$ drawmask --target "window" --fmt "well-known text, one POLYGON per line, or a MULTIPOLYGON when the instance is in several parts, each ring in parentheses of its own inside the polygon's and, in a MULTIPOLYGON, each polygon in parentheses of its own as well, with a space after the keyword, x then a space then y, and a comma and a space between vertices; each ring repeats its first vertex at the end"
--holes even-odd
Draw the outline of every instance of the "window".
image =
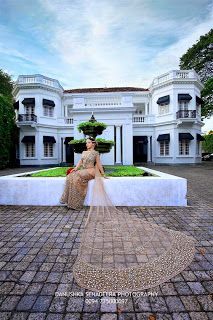
POLYGON ((44 116, 53 117, 53 112, 54 108, 52 106, 48 106, 44 105, 43 108, 43 114, 44 116))
POLYGON ((180 140, 179 143, 179 155, 189 155, 189 140, 180 140))
POLYGON ((15 145, 16 155, 16 159, 20 159, 19 145, 17 145, 19 144, 15 145))
POLYGON ((25 114, 30 115, 31 114, 35 114, 35 106, 33 105, 26 105, 25 108, 25 114))
POLYGON ((187 101, 179 101, 179 110, 183 110, 187 111, 188 109, 189 103, 188 99, 187 101))
POLYGON ((196 104, 196 112, 199 117, 201 114, 201 106, 198 104, 196 104))
POLYGON ((67 108, 67 115, 68 117, 72 117, 73 113, 73 105, 68 105, 67 108))
POLYGON ((197 141, 196 144, 196 154, 199 155, 200 155, 200 141, 197 141))
POLYGON ((44 145, 44 157, 53 157, 53 143, 47 142, 45 142, 44 145))
POLYGON ((160 115, 164 114, 169 113, 169 104, 161 104, 159 105, 158 106, 158 112, 160 115))
POLYGON ((160 141, 160 155, 162 156, 169 155, 169 141, 167 140, 163 140, 165 141, 160 141))
POLYGON ((25 143, 25 156, 28 157, 35 157, 35 144, 33 143, 25 143))
POLYGON ((141 107, 142 108, 137 108, 135 112, 135 115, 145 115, 145 108, 141 107))
POLYGON ((143 103, 133 103, 133 107, 134 107, 136 108, 135 113, 135 115, 145 115, 145 104, 143 103))

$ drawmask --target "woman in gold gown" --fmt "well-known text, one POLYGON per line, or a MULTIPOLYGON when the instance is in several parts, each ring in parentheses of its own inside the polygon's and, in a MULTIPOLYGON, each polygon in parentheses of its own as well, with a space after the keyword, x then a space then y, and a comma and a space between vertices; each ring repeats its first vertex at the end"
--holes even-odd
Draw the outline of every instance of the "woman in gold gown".
POLYGON ((87 193, 88 181, 95 178, 95 163, 104 178, 107 178, 104 173, 102 165, 100 161, 99 152, 95 150, 97 143, 93 137, 86 138, 86 143, 87 151, 83 151, 81 158, 72 172, 67 175, 65 185, 64 191, 60 199, 60 203, 67 204, 67 207, 75 210, 79 210, 83 208, 83 204, 87 193), (82 170, 77 169, 82 166, 82 170))
POLYGON ((73 266, 73 274, 75 279, 79 286, 93 291, 102 292, 129 292, 143 290, 149 288, 154 287, 167 281, 185 269, 194 259, 196 239, 182 232, 170 229, 156 224, 130 214, 127 207, 118 208, 114 206, 107 194, 107 189, 114 186, 115 177, 107 181, 102 176, 104 173, 97 151, 93 148, 95 142, 90 139, 87 142, 87 151, 82 153, 82 158, 77 165, 75 170, 83 163, 83 169, 78 172, 76 171, 68 175, 66 183, 66 187, 62 199, 72 208, 81 208, 86 192, 86 187, 89 180, 94 178, 94 182, 88 215, 84 227, 81 237, 77 258, 73 266), (96 163, 94 167, 94 160, 96 163))

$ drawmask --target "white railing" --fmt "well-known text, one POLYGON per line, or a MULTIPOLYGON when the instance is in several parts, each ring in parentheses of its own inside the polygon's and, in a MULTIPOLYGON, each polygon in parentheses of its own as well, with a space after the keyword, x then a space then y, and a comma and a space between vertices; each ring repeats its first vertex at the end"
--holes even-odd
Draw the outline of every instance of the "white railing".
POLYGON ((166 82, 170 80, 177 79, 193 79, 200 80, 198 75, 197 74, 194 70, 172 70, 160 76, 155 78, 152 83, 151 86, 159 85, 160 84, 166 82))
POLYGON ((104 107, 106 108, 110 106, 118 106, 122 104, 120 103, 106 102, 107 103, 102 102, 104 103, 99 102, 101 103, 93 103, 87 104, 86 102, 85 107, 94 107, 92 108, 99 107, 104 107))
POLYGON ((145 116, 133 116, 133 122, 136 123, 144 123, 145 121, 145 116))
POLYGON ((103 107, 116 106, 121 105, 121 100, 118 98, 106 98, 103 97, 99 98, 85 98, 85 106, 88 107, 103 107))
POLYGON ((18 77, 17 84, 24 84, 37 83, 49 86, 51 87, 63 89, 58 81, 58 80, 53 79, 46 77, 42 75, 34 75, 32 76, 28 75, 22 75, 18 77))
POLYGON ((184 79, 189 78, 189 72, 187 71, 177 71, 176 73, 176 77, 179 78, 180 78, 184 79))
POLYGON ((139 116, 133 115, 132 121, 133 123, 142 124, 142 123, 149 124, 153 124, 155 121, 155 116, 153 115, 145 115, 139 116))
POLYGON ((26 77, 22 79, 18 79, 18 83, 35 83, 36 81, 36 77, 26 77))
POLYGON ((170 73, 166 73, 168 74, 165 74, 156 78, 153 80, 152 85, 156 85, 161 83, 164 82, 165 82, 171 79, 172 78, 170 73))
POLYGON ((66 118, 64 119, 65 123, 66 124, 73 124, 73 118, 66 118))

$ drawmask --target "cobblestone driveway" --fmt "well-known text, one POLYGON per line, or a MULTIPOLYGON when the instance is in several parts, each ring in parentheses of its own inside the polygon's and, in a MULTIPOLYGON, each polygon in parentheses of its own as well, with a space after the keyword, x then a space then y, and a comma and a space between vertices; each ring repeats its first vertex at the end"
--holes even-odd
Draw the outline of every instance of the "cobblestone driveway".
MULTIPOLYGON (((195 258, 191 265, 180 274, 164 284, 142 292, 141 296, 127 297, 125 303, 112 303, 108 304, 104 297, 85 297, 91 292, 78 287, 72 276, 72 267, 78 251, 80 235, 83 229, 88 212, 88 207, 78 212, 69 210, 65 207, 5 206, 0 206, 0 319, 75 320, 80 319, 87 320, 143 320, 161 320, 207 320, 213 319, 213 260, 212 235, 213 163, 202 163, 201 165, 189 166, 147 166, 147 167, 180 176, 188 179, 188 207, 127 207, 131 214, 175 230, 179 230, 196 238, 199 242, 195 258), (75 297, 59 296, 70 292, 75 297)), ((27 169, 0 170, 0 175, 17 173, 27 169)))

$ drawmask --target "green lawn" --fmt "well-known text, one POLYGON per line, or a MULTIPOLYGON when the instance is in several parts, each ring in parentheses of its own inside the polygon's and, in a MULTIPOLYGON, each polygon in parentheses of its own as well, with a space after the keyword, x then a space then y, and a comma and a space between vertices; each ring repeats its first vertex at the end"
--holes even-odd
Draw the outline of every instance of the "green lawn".
MULTIPOLYGON (((116 177, 135 176, 141 176, 143 175, 145 171, 136 167, 130 165, 128 166, 104 166, 106 176, 116 177)), ((34 173, 33 173, 29 176, 36 177, 64 177, 66 176, 66 172, 69 167, 61 167, 59 168, 53 168, 49 170, 45 170, 40 172, 34 173)))

